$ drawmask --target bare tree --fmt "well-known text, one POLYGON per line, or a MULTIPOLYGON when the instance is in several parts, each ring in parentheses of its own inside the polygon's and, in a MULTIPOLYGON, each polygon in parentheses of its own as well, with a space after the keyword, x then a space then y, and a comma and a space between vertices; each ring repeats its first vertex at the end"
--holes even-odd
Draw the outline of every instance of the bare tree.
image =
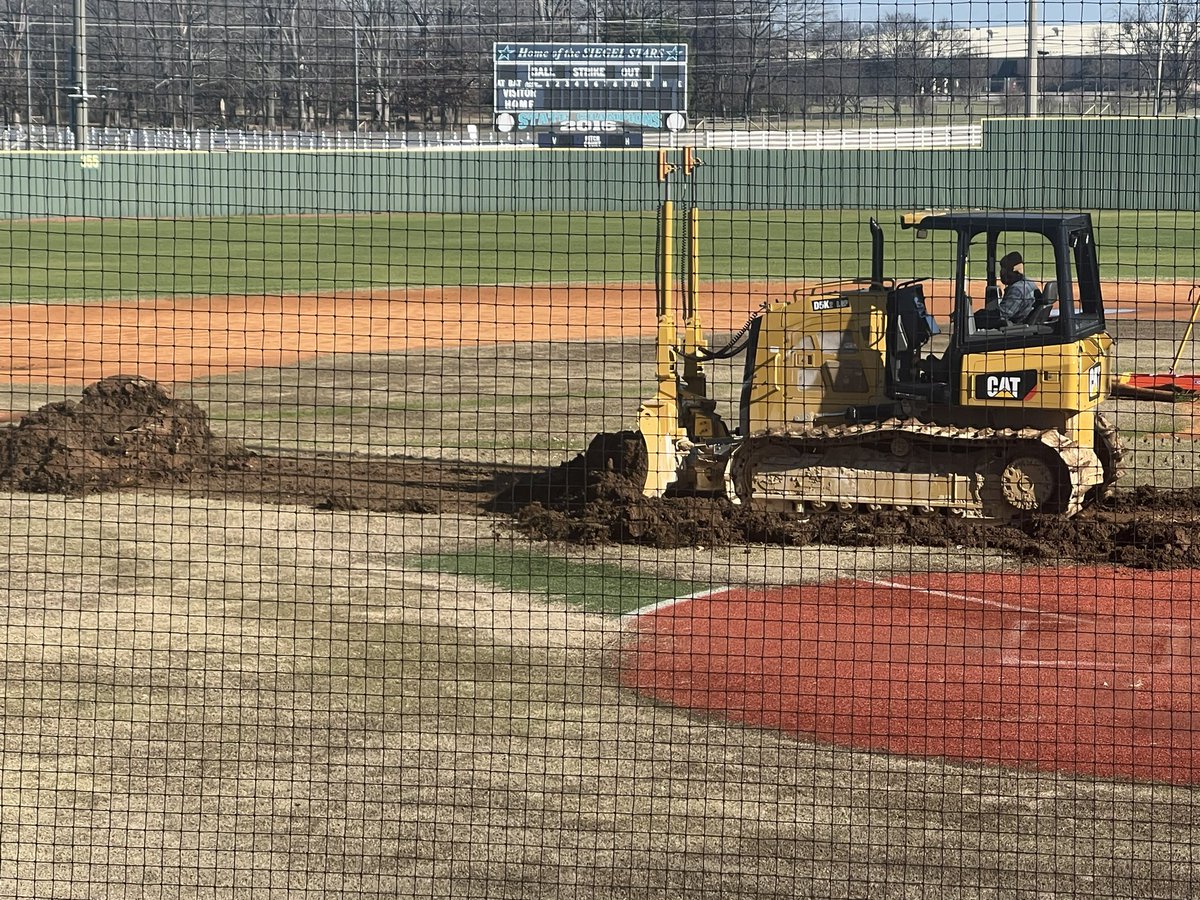
POLYGON ((278 77, 280 97, 285 121, 290 112, 297 129, 304 130, 310 127, 311 115, 311 104, 307 89, 306 49, 314 44, 304 40, 301 30, 301 0, 277 0, 264 6, 267 29, 266 40, 278 45, 278 77))
MULTIPOLYGON (((165 115, 169 116, 172 125, 190 130, 196 126, 197 91, 207 83, 210 22, 210 4, 196 0, 138 0, 132 11, 137 28, 138 57, 141 64, 139 84, 149 87, 149 96, 166 98, 165 115)), ((128 98, 132 92, 127 88, 121 94, 128 98)))
POLYGON ((399 9, 395 0, 352 0, 351 13, 353 17, 356 61, 362 65, 362 84, 355 86, 368 97, 372 125, 375 130, 389 130, 392 126, 392 86, 399 57, 396 43, 399 33, 396 28, 399 21, 399 9))
POLYGON ((787 61, 794 48, 803 41, 802 33, 820 23, 823 0, 673 0, 669 9, 689 47, 689 74, 693 112, 698 115, 749 117, 759 110, 786 106, 786 98, 775 91, 775 86, 787 76, 787 61))
POLYGON ((785 76, 788 58, 794 44, 803 45, 813 22, 819 22, 819 13, 822 3, 817 0, 763 0, 757 3, 746 4, 736 25, 736 36, 733 59, 736 82, 740 83, 740 105, 744 115, 751 116, 755 109, 779 109, 786 105, 775 88, 778 82, 785 76))
POLYGON ((31 0, 6 0, 1 7, 3 18, 0 22, 0 103, 5 114, 19 121, 30 118, 32 111, 28 110, 23 118, 19 111, 30 103, 21 100, 28 86, 27 77, 31 63, 28 50, 31 40, 31 0))
POLYGON ((301 129, 312 128, 314 112, 315 70, 312 66, 313 56, 322 45, 315 27, 316 7, 301 0, 246 0, 242 10, 242 32, 245 37, 240 49, 245 55, 245 70, 252 84, 247 92, 247 102, 261 122, 268 128, 290 125, 301 129))
POLYGON ((910 14, 891 13, 885 16, 864 42, 865 55, 872 61, 876 85, 880 96, 888 97, 894 114, 900 114, 904 101, 910 100, 916 113, 930 112, 932 96, 948 89, 948 61, 966 54, 967 43, 961 34, 946 24, 937 27, 910 14))
POLYGON ((530 2, 533 28, 533 38, 542 41, 566 41, 586 39, 590 22, 594 15, 590 0, 527 0, 530 2))
POLYGON ((1187 110, 1188 95, 1197 80, 1200 64, 1200 3, 1181 0, 1168 0, 1157 4, 1139 4, 1134 12, 1128 14, 1122 19, 1117 38, 1119 48, 1134 57, 1156 102, 1156 111, 1161 111, 1164 94, 1169 93, 1174 97, 1176 113, 1187 110))
POLYGON ((669 15, 667 0, 593 0, 595 5, 593 15, 600 20, 599 40, 617 43, 672 43, 681 41, 681 30, 678 23, 669 15))
POLYGON ((65 60, 67 11, 64 0, 0 0, 4 18, 4 70, 0 77, 11 89, 11 95, 20 110, 19 114, 5 102, 4 117, 14 120, 19 116, 22 121, 31 124, 35 121, 58 124, 61 76, 59 59, 65 60))
POLYGON ((822 23, 804 43, 807 93, 816 100, 823 102, 840 118, 861 115, 863 100, 862 44, 863 30, 861 24, 839 20, 830 20, 822 23))
POLYGON ((478 72, 481 60, 462 57, 460 37, 464 27, 458 16, 464 7, 462 2, 451 3, 446 0, 401 0, 398 21, 402 27, 399 47, 401 54, 396 70, 399 80, 396 101, 403 110, 407 121, 415 120, 426 126, 449 124, 461 106, 473 72, 478 72))

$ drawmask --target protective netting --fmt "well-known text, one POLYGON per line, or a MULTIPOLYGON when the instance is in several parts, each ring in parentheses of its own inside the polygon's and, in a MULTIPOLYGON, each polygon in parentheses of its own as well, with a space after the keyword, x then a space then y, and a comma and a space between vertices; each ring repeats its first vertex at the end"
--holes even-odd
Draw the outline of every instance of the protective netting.
POLYGON ((1197 365, 1200 3, 848 2, 792 0, 0 0, 0 544, 5 570, 0 639, 0 897, 1195 897, 1200 739, 1197 365))

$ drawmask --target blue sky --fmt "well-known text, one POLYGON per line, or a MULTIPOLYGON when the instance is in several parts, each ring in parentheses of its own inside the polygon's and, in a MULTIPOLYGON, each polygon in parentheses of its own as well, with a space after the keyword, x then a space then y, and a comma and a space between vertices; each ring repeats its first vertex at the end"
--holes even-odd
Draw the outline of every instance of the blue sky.
MULTIPOLYGON (((1024 24, 1028 0, 893 0, 840 0, 842 18, 846 20, 872 22, 891 12, 914 15, 922 19, 938 22, 948 20, 956 25, 989 25, 1024 24)), ((1116 21, 1138 7, 1136 0, 1037 0, 1039 21, 1050 23, 1073 23, 1105 21, 1116 21)))

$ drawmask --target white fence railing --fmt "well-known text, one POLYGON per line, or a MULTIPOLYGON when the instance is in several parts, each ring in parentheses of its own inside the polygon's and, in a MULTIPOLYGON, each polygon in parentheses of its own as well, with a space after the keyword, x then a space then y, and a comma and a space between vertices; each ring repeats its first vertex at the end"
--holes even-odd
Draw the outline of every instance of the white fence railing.
POLYGON ((981 147, 983 142, 982 125, 975 124, 921 128, 765 131, 701 131, 670 135, 646 135, 646 146, 667 146, 690 145, 707 148, 817 150, 882 149, 944 149, 981 147))
MULTIPOLYGON (((455 131, 365 132, 319 132, 228 130, 206 129, 191 131, 176 129, 90 128, 88 135, 88 149, 94 151, 110 150, 131 151, 271 151, 312 150, 337 151, 345 150, 442 149, 466 146, 497 145, 511 146, 521 142, 521 138, 471 126, 455 131)), ((5 126, 0 129, 0 150, 41 150, 68 151, 76 149, 73 133, 69 128, 44 126, 5 126)), ((535 140, 534 135, 526 133, 521 135, 527 143, 535 140)))
MULTIPOLYGON (((307 132, 285 131, 142 129, 90 128, 88 150, 151 151, 260 151, 447 150, 467 148, 535 148, 537 135, 528 131, 505 134, 471 125, 457 131, 361 132, 307 132)), ((940 149, 982 147, 982 126, 977 124, 918 128, 823 130, 700 130, 676 133, 644 133, 645 147, 687 146, 741 149, 940 149)), ((7 126, 0 128, 0 151, 28 150, 69 151, 76 149, 71 129, 45 126, 7 126)))

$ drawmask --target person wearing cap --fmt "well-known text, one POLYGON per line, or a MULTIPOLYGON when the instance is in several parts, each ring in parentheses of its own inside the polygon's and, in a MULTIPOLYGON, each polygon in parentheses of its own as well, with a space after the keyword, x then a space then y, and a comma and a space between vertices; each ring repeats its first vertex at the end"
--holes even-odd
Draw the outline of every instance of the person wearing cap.
POLYGON ((999 303, 999 310, 1008 325, 1023 323, 1032 311, 1036 301, 1036 289, 1034 283, 1025 277, 1023 266, 1023 258, 1019 252, 1013 251, 1001 258, 999 278, 1006 287, 999 303))
POLYGON ((1014 251, 1007 254, 999 260, 1000 270, 999 277, 1006 289, 994 306, 990 304, 976 314, 976 323, 978 328, 998 328, 1024 323, 1032 311, 1036 303, 1037 296, 1035 284, 1025 277, 1023 269, 1023 258, 1019 252, 1014 251))

